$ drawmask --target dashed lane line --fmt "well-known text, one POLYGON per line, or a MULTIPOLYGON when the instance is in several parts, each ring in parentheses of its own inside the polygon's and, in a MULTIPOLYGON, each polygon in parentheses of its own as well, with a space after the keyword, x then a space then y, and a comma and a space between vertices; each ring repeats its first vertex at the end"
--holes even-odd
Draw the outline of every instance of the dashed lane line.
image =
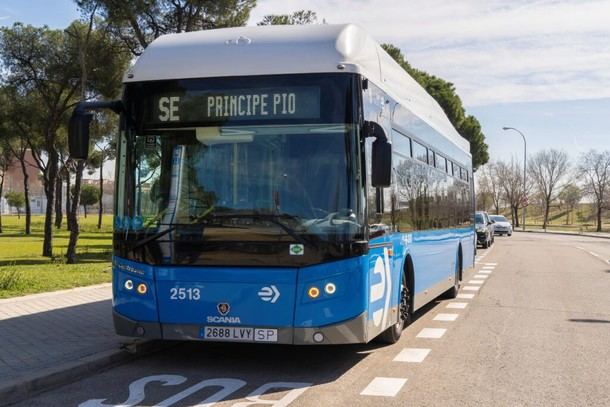
POLYGON ((471 293, 459 293, 456 298, 465 299, 473 299, 475 295, 471 293))
POLYGON ((422 348, 404 348, 392 361, 400 362, 415 363, 419 363, 423 362, 428 355, 432 349, 422 348))
POLYGON ((490 274, 494 271, 492 270, 487 270, 483 269, 485 270, 480 270, 479 273, 482 274, 490 274))
POLYGON ((464 309, 467 307, 468 303, 464 302, 449 302, 451 303, 447 304, 446 308, 451 309, 464 309))
POLYGON ((479 291, 480 287, 478 286, 464 286, 463 290, 466 291, 479 291))
POLYGON ((397 378, 379 377, 375 377, 360 394, 367 396, 377 396, 392 397, 396 396, 401 389, 405 384, 407 382, 407 378, 397 378))
POLYGON ((416 337, 419 338, 434 339, 438 339, 442 337, 445 333, 447 329, 441 328, 423 328, 417 335, 416 337))
POLYGON ((472 277, 475 279, 487 279, 488 277, 488 275, 482 274, 477 274, 472 277))
POLYGON ((477 279, 475 280, 470 280, 469 279, 468 284, 473 284, 482 285, 484 282, 484 280, 477 279))
POLYGON ((435 321, 452 322, 456 320, 458 318, 459 314, 439 313, 432 319, 435 321))

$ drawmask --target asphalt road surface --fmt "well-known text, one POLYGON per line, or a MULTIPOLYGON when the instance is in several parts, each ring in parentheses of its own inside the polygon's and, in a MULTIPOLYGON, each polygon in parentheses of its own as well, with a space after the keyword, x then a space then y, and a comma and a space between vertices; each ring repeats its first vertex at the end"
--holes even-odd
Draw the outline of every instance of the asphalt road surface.
POLYGON ((476 267, 466 273, 460 297, 454 300, 439 300, 416 315, 417 319, 404 333, 399 343, 389 347, 375 344, 333 347, 297 347, 195 343, 180 343, 170 349, 106 371, 23 402, 19 406, 97 406, 106 405, 185 406, 189 405, 243 407, 252 405, 305 406, 610 406, 610 241, 586 237, 515 233, 512 237, 497 237, 492 249, 480 250, 476 267))

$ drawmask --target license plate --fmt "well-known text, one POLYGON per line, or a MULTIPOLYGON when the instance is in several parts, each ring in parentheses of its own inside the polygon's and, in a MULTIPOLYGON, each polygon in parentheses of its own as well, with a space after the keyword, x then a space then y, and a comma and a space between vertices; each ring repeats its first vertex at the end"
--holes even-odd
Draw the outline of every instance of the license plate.
POLYGON ((276 329, 245 327, 234 327, 212 326, 203 326, 201 334, 202 338, 207 340, 228 341, 261 342, 277 342, 278 338, 276 329))

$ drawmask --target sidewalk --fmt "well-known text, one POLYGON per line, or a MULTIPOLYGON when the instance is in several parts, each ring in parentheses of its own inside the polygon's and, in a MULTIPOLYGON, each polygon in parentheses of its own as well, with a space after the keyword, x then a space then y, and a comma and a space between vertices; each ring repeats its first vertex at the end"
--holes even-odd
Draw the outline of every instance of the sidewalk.
MULTIPOLYGON (((525 232, 527 233, 542 233, 562 235, 578 236, 582 236, 599 238, 610 239, 610 233, 598 232, 582 232, 562 231, 558 231, 539 229, 526 229, 525 232)), ((521 228, 517 228, 513 230, 516 232, 524 232, 521 228)))
POLYGON ((93 286, 0 300, 0 405, 21 400, 36 392, 65 383, 114 363, 134 357, 121 348, 126 342, 133 343, 135 341, 115 335, 112 320, 111 297, 111 283, 93 286))

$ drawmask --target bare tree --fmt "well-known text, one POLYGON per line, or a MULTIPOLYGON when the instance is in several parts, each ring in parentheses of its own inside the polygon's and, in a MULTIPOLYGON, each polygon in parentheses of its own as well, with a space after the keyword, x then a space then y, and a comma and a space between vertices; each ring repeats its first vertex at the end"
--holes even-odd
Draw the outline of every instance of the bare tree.
POLYGON ((594 199, 596 210, 597 225, 596 229, 597 233, 602 231, 602 213, 608 206, 610 186, 610 151, 598 152, 594 150, 590 150, 589 152, 582 155, 578 162, 577 172, 583 183, 583 192, 594 199))
POLYGON ((570 224, 570 216, 577 204, 581 201, 582 197, 582 192, 580 188, 576 184, 572 182, 565 185, 559 195, 560 200, 566 207, 566 225, 570 224))
POLYGON ((485 193, 487 197, 491 199, 495 214, 499 214, 500 206, 502 202, 503 190, 498 176, 496 163, 491 162, 479 168, 477 172, 480 190, 485 193))
POLYGON ((510 162, 498 161, 495 166, 495 172, 503 192, 503 197, 509 205, 511 209, 511 213, 512 223, 515 228, 519 226, 519 210, 523 196, 523 183, 521 170, 522 166, 520 162, 517 160, 512 159, 510 162))
POLYGON ((529 174, 535 189, 540 195, 542 199, 543 215, 543 229, 547 229, 550 206, 552 201, 556 199, 560 191, 560 185, 563 179, 569 170, 569 162, 567 152, 553 149, 540 151, 528 160, 528 164, 529 174))

